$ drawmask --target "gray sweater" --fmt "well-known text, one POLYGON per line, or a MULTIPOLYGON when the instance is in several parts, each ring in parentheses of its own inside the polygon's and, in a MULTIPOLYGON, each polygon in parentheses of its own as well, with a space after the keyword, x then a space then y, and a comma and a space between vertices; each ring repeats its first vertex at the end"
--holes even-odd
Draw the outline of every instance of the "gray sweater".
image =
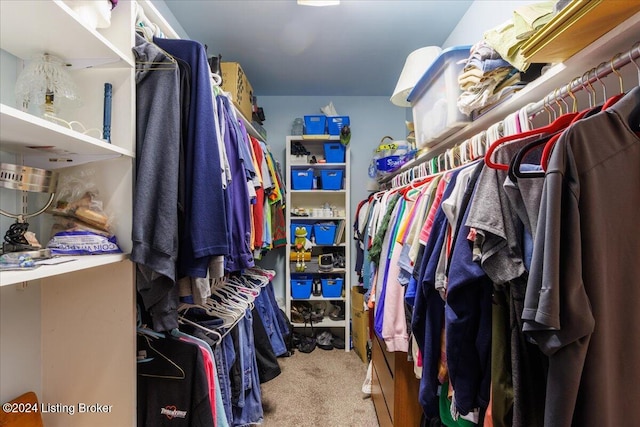
POLYGON ((137 286, 147 310, 152 314, 155 330, 169 330, 177 327, 177 292, 169 292, 175 290, 179 224, 178 217, 178 202, 181 135, 180 104, 180 74, 177 62, 155 45, 136 34, 136 45, 133 49, 136 61, 136 174, 133 206, 132 247, 131 260, 137 263, 137 286))

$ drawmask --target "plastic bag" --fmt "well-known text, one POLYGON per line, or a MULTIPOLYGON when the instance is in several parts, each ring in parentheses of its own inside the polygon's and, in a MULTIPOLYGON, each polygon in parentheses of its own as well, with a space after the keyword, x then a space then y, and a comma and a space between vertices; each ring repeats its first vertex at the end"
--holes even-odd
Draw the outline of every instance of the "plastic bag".
POLYGON ((53 255, 97 255, 104 254, 123 253, 119 247, 115 236, 105 236, 86 231, 64 231, 56 234, 51 238, 47 245, 53 255))
POLYGON ((73 218, 103 232, 111 234, 112 230, 111 218, 104 211, 102 202, 99 198, 99 193, 94 184, 93 175, 91 171, 83 171, 77 175, 68 175, 60 178, 54 202, 48 212, 54 215, 69 217, 73 218))
POLYGON ((370 395, 372 391, 372 362, 369 362, 366 375, 365 380, 362 386, 362 392, 368 395, 370 395))
POLYGON ((400 141, 393 140, 392 136, 384 136, 374 152, 370 169, 369 174, 373 179, 372 172, 377 176, 383 176, 394 172, 397 170, 416 155, 416 150, 414 150, 409 142, 404 140, 400 141), (388 138, 389 142, 385 142, 388 138))

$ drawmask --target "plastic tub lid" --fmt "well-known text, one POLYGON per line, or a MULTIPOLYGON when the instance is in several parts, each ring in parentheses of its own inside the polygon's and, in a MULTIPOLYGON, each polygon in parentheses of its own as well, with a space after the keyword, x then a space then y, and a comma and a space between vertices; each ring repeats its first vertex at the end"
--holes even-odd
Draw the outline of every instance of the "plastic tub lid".
POLYGON ((469 54, 472 46, 470 45, 465 45, 461 46, 454 46, 443 50, 418 81, 413 89, 409 94, 406 100, 411 103, 422 95, 430 85, 432 81, 440 70, 441 70, 447 60, 452 56, 463 53, 469 54))

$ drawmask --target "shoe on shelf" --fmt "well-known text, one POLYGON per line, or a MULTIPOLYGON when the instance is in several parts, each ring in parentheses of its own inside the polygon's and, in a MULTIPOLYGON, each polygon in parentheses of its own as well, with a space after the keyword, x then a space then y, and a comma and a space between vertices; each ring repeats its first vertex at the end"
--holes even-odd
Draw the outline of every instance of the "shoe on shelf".
POLYGON ((331 313, 329 316, 331 320, 337 321, 341 320, 345 320, 345 316, 343 310, 340 306, 335 306, 335 309, 331 313))
POLYGON ((334 347, 332 343, 333 339, 333 337, 331 333, 327 331, 324 331, 317 336, 316 341, 318 347, 324 350, 332 350, 334 347))
POLYGON ((326 309, 326 305, 327 305, 326 301, 318 301, 320 302, 315 302, 313 305, 313 309, 311 315, 312 321, 318 323, 322 321, 325 315, 326 309))
POLYGON ((334 254, 334 258, 333 267, 336 268, 344 269, 345 267, 345 259, 343 255, 339 254, 334 254))
POLYGON ((304 319, 303 314, 298 311, 297 307, 293 306, 291 308, 291 322, 294 323, 304 323, 304 319))
POLYGON ((311 305, 308 301, 293 301, 291 307, 291 318, 292 322, 297 323, 303 323, 312 321, 316 321, 315 320, 312 315, 313 313, 313 309, 311 305))
POLYGON ((329 318, 336 321, 341 320, 345 320, 345 314, 344 301, 334 301, 333 304, 334 308, 329 315, 329 318))
POLYGON ((331 317, 331 314, 335 311, 337 306, 333 304, 329 301, 326 301, 326 305, 325 314, 326 316, 331 317))

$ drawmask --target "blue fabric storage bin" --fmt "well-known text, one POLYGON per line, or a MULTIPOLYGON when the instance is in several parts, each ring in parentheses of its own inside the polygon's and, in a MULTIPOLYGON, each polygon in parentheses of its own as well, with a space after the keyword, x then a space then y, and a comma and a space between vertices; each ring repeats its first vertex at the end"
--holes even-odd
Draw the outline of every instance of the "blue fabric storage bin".
POLYGON ((306 299, 310 298, 312 291, 312 278, 309 276, 291 276, 291 295, 293 299, 306 299))
POLYGON ((342 189, 343 174, 343 170, 321 170, 321 179, 322 189, 327 190, 338 190, 342 189))
POLYGON ((308 190, 312 189, 313 185, 313 178, 314 174, 313 169, 309 169, 305 170, 291 170, 292 178, 292 190, 308 190))
POLYGON ((324 142, 324 153, 325 159, 327 163, 345 163, 345 157, 346 147, 342 143, 338 142, 324 142))
POLYGON ((346 125, 350 125, 350 121, 349 116, 327 116, 327 123, 328 133, 331 135, 340 135, 341 128, 346 125))
POLYGON ((321 278, 322 292, 322 296, 325 298, 338 298, 342 296, 343 284, 344 279, 340 278, 321 278))
POLYGON ((319 245, 331 245, 334 243, 336 228, 336 224, 332 223, 320 223, 314 225, 315 243, 319 245))
POLYGON ((325 134, 326 124, 326 116, 322 115, 304 115, 305 129, 305 134, 325 134))
POLYGON ((293 245, 295 238, 295 231, 297 227, 303 227, 306 229, 307 233, 306 239, 312 240, 311 239, 313 229, 313 225, 312 224, 292 223, 291 222, 290 229, 290 241, 293 245))

